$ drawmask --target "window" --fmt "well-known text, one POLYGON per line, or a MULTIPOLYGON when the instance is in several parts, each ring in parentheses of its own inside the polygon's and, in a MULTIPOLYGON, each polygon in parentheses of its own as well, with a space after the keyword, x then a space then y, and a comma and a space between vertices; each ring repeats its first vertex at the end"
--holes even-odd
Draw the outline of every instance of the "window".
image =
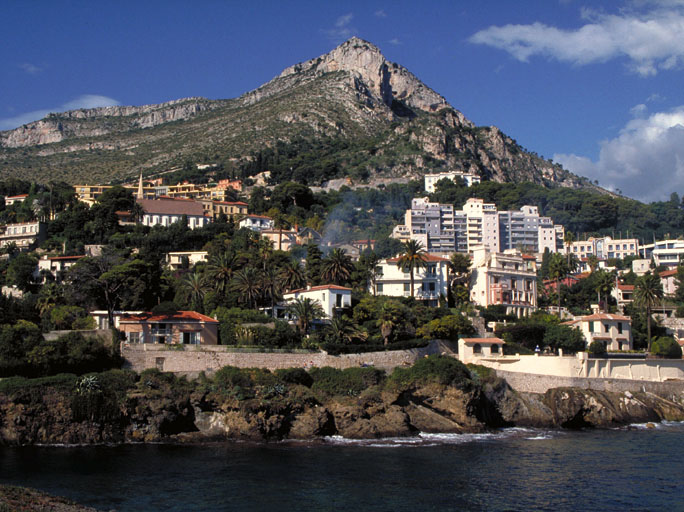
POLYGON ((499 353, 499 348, 497 344, 492 344, 491 347, 491 352, 492 354, 499 353))
POLYGON ((410 292, 410 283, 404 283, 403 288, 404 288, 404 292, 410 292))
POLYGON ((478 354, 480 354, 482 351, 481 345, 476 343, 473 347, 473 353, 478 354))
POLYGON ((610 331, 610 325, 606 323, 607 324, 604 324, 605 333, 609 333, 610 331))
POLYGON ((335 294, 336 298, 336 306, 337 308, 341 308, 343 305, 343 295, 341 294, 335 294))
POLYGON ((623 326, 622 322, 618 322, 617 327, 618 329, 618 333, 621 334, 623 333, 623 326))
POLYGON ((594 323, 595 322, 591 321, 589 323, 589 332, 594 332, 594 323))
POLYGON ((200 332, 184 332, 183 335, 182 340, 183 344, 199 345, 201 343, 201 339, 200 332))
POLYGON ((131 343, 140 343, 141 341, 141 333, 139 332, 131 332, 127 333, 128 342, 131 343))
POLYGON ((378 294, 382 294, 383 292, 383 283, 377 283, 376 288, 377 286, 377 292, 378 294))

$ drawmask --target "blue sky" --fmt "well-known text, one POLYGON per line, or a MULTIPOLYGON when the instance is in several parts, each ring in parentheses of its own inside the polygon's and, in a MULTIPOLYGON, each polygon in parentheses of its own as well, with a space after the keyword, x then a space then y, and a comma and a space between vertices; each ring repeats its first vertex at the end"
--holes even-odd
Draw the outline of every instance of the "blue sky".
POLYGON ((292 64, 326 53, 353 34, 377 44, 388 59, 405 66, 478 125, 495 125, 529 150, 562 163, 566 168, 640 200, 657 200, 684 189, 684 0, 584 1, 567 0, 511 1, 443 1, 419 3, 404 1, 269 1, 249 2, 204 0, 188 1, 5 1, 0 19, 0 129, 8 129, 42 117, 46 112, 96 106, 158 103, 185 97, 232 98, 261 85, 292 64))

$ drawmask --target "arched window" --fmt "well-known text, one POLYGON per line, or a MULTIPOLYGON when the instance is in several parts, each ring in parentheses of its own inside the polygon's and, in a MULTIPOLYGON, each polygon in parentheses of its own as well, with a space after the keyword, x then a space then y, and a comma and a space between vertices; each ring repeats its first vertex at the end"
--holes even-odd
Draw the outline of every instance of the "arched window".
POLYGON ((482 352, 482 348, 480 344, 475 344, 473 347, 473 353, 478 354, 479 354, 482 352))
POLYGON ((492 344, 491 347, 491 353, 494 354, 496 353, 497 355, 499 352, 499 348, 498 344, 492 344))

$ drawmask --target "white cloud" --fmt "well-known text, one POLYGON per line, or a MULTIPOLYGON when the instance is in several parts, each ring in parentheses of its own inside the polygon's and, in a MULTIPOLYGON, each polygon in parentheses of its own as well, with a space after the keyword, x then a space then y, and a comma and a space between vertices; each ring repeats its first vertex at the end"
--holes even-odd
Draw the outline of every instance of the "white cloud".
POLYGON ((649 11, 627 10, 618 14, 602 14, 586 9, 581 11, 582 16, 588 23, 576 29, 566 30, 543 24, 538 22, 526 25, 492 26, 476 33, 468 39, 471 43, 483 44, 507 51, 516 59, 525 62, 533 56, 540 56, 580 65, 606 61, 620 57, 627 57, 631 70, 643 76, 654 75, 661 71, 679 67, 684 61, 684 4, 680 2, 655 2, 655 7, 649 11))
POLYGON ((86 94, 65 103, 55 108, 33 111, 9 118, 0 119, 0 130, 9 130, 20 126, 43 118, 52 112, 61 112, 78 109, 85 108, 85 109, 119 105, 120 103, 116 100, 105 96, 86 94))
POLYGON ((615 138, 601 142, 599 158, 595 162, 583 156, 560 154, 554 155, 553 159, 568 169, 580 175, 599 180, 601 185, 613 190, 621 190, 624 194, 638 199, 650 201, 667 199, 675 191, 681 194, 684 189, 684 104, 667 112, 659 112, 646 116, 630 120, 615 138))
POLYGON ((396 46, 401 45, 402 43, 398 38, 394 38, 390 40, 389 39, 389 43, 396 46))
POLYGON ((387 15, 385 11, 381 9, 375 12, 375 16, 380 18, 384 18, 388 16, 387 15))
POLYGON ((322 31, 333 43, 340 43, 348 39, 356 33, 356 29, 350 26, 349 26, 353 18, 353 13, 348 13, 337 18, 334 24, 333 28, 322 30, 322 31))
POLYGON ((19 65, 19 69, 20 68, 27 73, 32 75, 36 75, 40 73, 43 69, 31 63, 23 63, 19 65))

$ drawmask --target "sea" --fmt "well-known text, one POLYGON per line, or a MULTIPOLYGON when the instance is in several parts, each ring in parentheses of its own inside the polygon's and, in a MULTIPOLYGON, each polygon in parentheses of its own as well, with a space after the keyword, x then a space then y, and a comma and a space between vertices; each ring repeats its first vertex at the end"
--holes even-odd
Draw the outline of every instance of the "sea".
POLYGON ((620 429, 571 431, 515 428, 474 435, 424 434, 411 439, 354 440, 332 437, 314 442, 280 442, 264 443, 228 442, 197 445, 123 445, 116 446, 0 447, 0 483, 28 486, 102 510, 133 511, 405 511, 684 511, 684 423, 664 423, 654 425, 633 425, 620 429))

